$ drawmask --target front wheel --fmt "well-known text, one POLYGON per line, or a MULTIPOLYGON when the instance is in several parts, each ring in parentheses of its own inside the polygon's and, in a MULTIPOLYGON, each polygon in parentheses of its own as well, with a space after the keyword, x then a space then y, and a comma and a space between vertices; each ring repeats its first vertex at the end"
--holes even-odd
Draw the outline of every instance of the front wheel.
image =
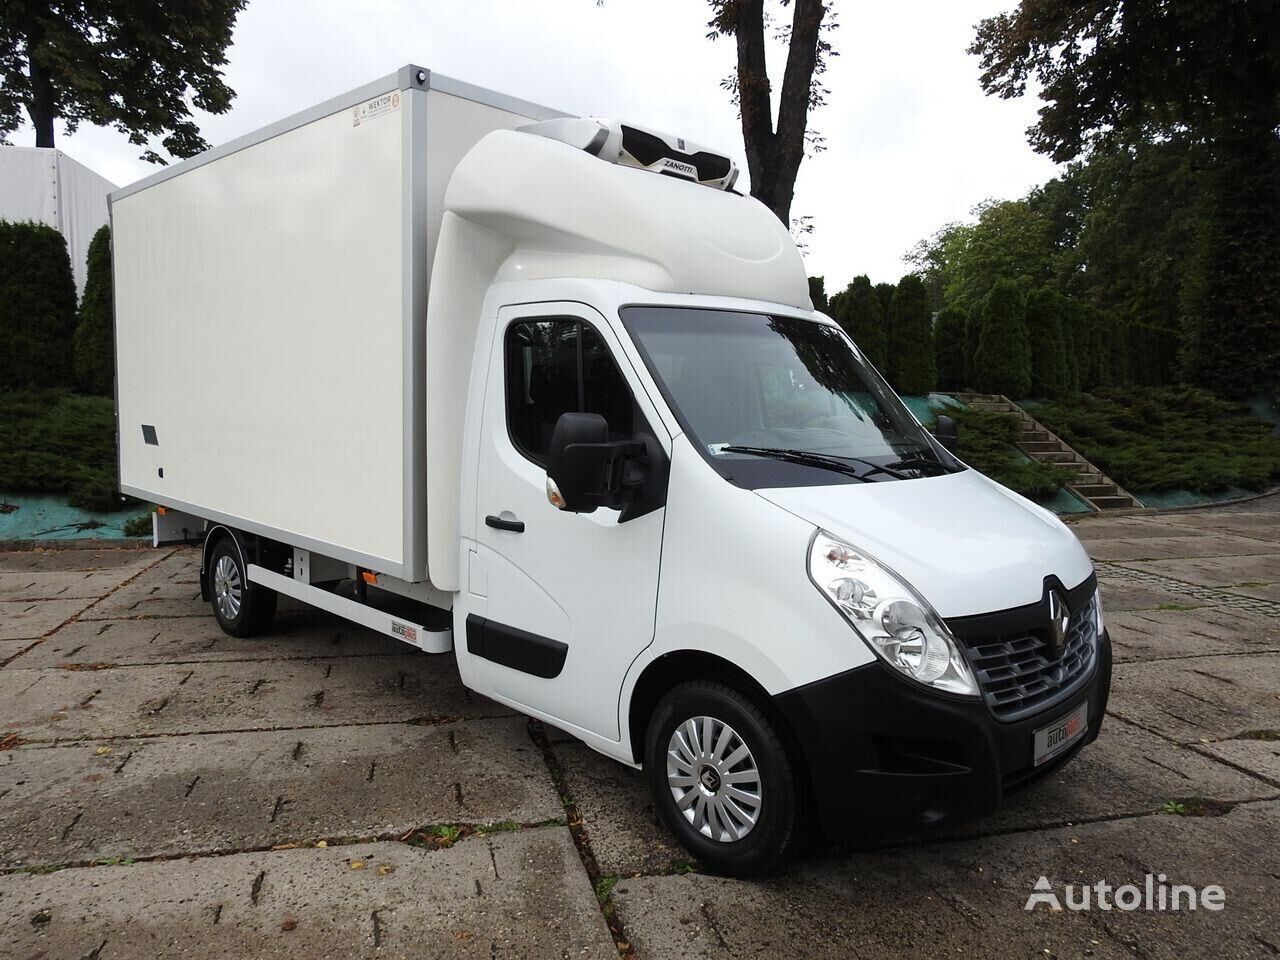
POLYGON ((278 596, 275 592, 249 582, 240 551, 229 536, 223 536, 210 553, 208 573, 212 607, 216 619, 223 631, 232 636, 249 637, 267 629, 274 618, 278 596))
POLYGON ((798 772, 778 725, 755 699, 732 686, 716 681, 697 681, 676 686, 658 703, 648 728, 646 762, 648 781, 660 817, 686 848, 711 869, 734 877, 767 873, 783 863, 798 844, 800 832, 800 787, 798 772))

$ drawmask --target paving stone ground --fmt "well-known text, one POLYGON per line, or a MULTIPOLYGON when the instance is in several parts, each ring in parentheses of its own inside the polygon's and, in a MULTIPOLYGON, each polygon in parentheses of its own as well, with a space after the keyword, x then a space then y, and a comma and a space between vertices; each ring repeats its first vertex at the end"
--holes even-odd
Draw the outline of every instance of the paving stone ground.
POLYGON ((891 847, 823 846, 776 878, 746 883, 706 875, 658 824, 640 774, 462 688, 450 656, 426 656, 320 612, 285 602, 271 635, 246 641, 224 636, 198 598, 196 551, 90 548, 0 552, 0 957, 110 960, 143 957, 670 957, 1276 957, 1280 944, 1280 496, 1224 508, 1081 521, 1074 527, 1096 561, 1116 657, 1112 696, 1102 737, 1070 765, 989 818, 891 847), (1022 909, 1041 876, 1063 898, 1066 884, 1141 884, 1148 872, 1174 883, 1223 886, 1226 909, 1170 912, 1022 909))

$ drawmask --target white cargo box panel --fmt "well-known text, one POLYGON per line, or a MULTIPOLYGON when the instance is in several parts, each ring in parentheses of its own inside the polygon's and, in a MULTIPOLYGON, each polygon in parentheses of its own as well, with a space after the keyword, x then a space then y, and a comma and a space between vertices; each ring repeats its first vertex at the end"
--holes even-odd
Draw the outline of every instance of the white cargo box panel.
POLYGON ((119 446, 123 492, 413 581, 425 579, 425 321, 429 274, 447 181, 458 161, 484 134, 561 114, 408 66, 385 79, 175 166, 112 194, 119 446))

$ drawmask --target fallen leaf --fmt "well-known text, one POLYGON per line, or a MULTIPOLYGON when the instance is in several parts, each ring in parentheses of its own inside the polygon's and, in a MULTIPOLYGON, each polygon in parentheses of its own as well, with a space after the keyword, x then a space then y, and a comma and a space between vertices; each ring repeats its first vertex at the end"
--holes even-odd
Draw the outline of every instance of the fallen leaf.
POLYGON ((285 844, 280 844, 272 846, 271 849, 274 851, 294 849, 298 848, 299 845, 295 843, 287 843, 285 844))
POLYGON ((377 873, 381 876, 389 875, 395 871, 395 866, 390 864, 380 864, 377 869, 377 873))
POLYGON ((318 848, 327 848, 327 841, 323 840, 320 840, 314 845, 318 848))
POLYGON ((95 751, 96 755, 102 756, 111 754, 113 752, 113 748, 109 746, 100 746, 95 751))
POLYGON ((454 935, 455 940, 464 941, 469 939, 473 936, 472 932, 463 930, 456 933, 454 935))
POLYGON ((351 861, 349 865, 351 870, 363 870, 365 867, 365 862, 358 860, 354 861, 351 861))
POLYGON ((290 916, 286 916, 283 920, 281 924, 282 931, 292 931, 297 927, 298 921, 294 918, 290 916))

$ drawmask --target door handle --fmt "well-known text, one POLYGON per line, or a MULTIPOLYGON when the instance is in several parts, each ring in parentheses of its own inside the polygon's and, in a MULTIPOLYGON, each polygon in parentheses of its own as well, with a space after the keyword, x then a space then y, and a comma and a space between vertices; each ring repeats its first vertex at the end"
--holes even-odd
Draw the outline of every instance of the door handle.
POLYGON ((509 520, 493 515, 487 515, 485 519, 486 525, 496 529, 502 530, 515 533, 524 533, 525 525, 523 521, 513 519, 509 520))

